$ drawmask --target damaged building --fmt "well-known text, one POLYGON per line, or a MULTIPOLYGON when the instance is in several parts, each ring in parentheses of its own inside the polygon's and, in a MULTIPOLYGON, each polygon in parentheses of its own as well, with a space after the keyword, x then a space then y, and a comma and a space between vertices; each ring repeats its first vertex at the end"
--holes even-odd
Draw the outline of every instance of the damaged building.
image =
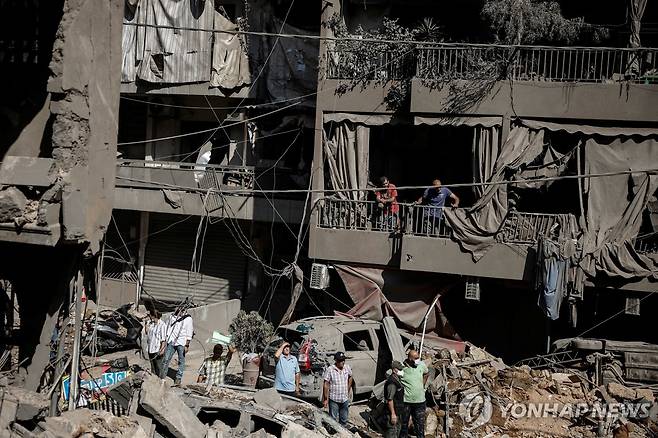
MULTIPOLYGON (((309 257, 316 261, 317 288, 325 287, 349 305, 343 306, 323 297, 344 312, 364 317, 396 316, 410 329, 419 331, 424 310, 439 293, 437 328, 445 337, 460 336, 512 361, 547 351, 552 340, 580 335, 657 342, 652 326, 656 307, 656 187, 653 182, 656 165, 656 54, 652 32, 640 33, 639 19, 656 14, 654 6, 630 13, 632 26, 595 42, 597 27, 579 28, 581 38, 562 45, 534 33, 530 18, 526 29, 497 44, 479 44, 488 18, 477 1, 458 6, 436 5, 429 2, 374 2, 333 2, 324 8, 318 85, 314 163, 313 206, 309 237, 309 257), (450 198, 440 209, 420 199, 436 177, 461 200, 455 209, 450 198), (382 203, 376 192, 386 193, 379 180, 383 175, 398 188, 395 207, 382 203)), ((584 23, 609 23, 626 12, 623 2, 604 12, 589 3, 578 6, 560 1, 565 16, 584 17, 584 23)))

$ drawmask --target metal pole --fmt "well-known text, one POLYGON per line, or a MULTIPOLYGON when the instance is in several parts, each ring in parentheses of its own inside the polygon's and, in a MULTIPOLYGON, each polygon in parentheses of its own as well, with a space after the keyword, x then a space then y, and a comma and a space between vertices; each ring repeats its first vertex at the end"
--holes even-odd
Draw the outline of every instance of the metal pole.
POLYGON ((426 331, 427 319, 429 315, 429 314, 436 304, 441 295, 442 294, 437 294, 436 298, 434 300, 431 305, 428 309, 424 317, 423 322, 423 330, 421 338, 421 342, 419 350, 419 357, 423 358, 422 357, 422 353, 424 342, 425 335, 426 331))
POLYGON ((70 379, 69 404, 69 410, 74 410, 77 404, 79 385, 79 366, 80 356, 81 336, 82 320, 81 315, 82 307, 81 303, 82 297, 83 285, 81 272, 78 270, 75 285, 76 294, 75 297, 74 334, 74 338, 72 355, 70 379))
MULTIPOLYGON (((582 178, 577 178, 578 183, 579 195, 579 204, 580 210, 581 220, 584 220, 584 213, 583 190, 583 185, 582 178)), ((583 145, 582 143, 577 146, 576 153, 578 177, 581 175, 581 148, 583 145)))

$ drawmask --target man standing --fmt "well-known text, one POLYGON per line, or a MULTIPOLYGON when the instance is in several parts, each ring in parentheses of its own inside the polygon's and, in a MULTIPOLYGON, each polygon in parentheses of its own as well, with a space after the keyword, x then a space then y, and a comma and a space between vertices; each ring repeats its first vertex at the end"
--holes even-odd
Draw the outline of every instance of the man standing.
POLYGON ((460 201, 459 197, 452 192, 447 188, 442 186, 440 179, 437 178, 432 181, 432 187, 426 189, 422 197, 418 199, 417 204, 428 205, 424 209, 424 218, 425 226, 423 231, 427 234, 437 234, 442 220, 443 209, 448 198, 451 202, 451 206, 457 208, 460 201))
POLYGON ((166 324, 161 319, 161 313, 155 309, 154 311, 150 313, 145 329, 147 338, 147 343, 148 353, 152 372, 157 376, 161 375, 160 374, 161 351, 163 351, 165 346, 166 324))
POLYGON ((279 393, 291 396, 300 395, 300 370, 297 358, 290 354, 290 344, 284 341, 275 353, 275 358, 276 362, 275 373, 274 387, 279 393))
POLYGON ((330 415, 344 427, 347 423, 348 419, 349 397, 349 392, 353 383, 352 372, 350 366, 345 364, 346 357, 343 352, 337 352, 334 356, 335 364, 330 366, 326 369, 324 374, 323 397, 323 404, 325 408, 328 406, 330 415))
POLYGON ((385 175, 380 178, 380 185, 383 190, 378 190, 375 194, 382 217, 378 220, 381 224, 390 229, 397 227, 399 208, 397 200, 398 193, 395 185, 391 183, 385 175))
POLYGON ((400 438, 405 438, 408 436, 409 422, 409 418, 412 417, 417 438, 424 438, 425 416, 426 407, 425 390, 425 385, 427 381, 429 371, 424 362, 420 360, 419 353, 414 349, 410 349, 405 361, 401 381, 404 388, 404 407, 401 422, 400 438))
POLYGON ((398 361, 391 362, 391 373, 386 382, 384 394, 387 406, 388 414, 386 428, 384 432, 384 438, 397 438, 400 434, 401 422, 398 418, 403 414, 404 408, 404 388, 400 379, 403 374, 403 365, 398 361))
POLYGON ((167 327, 166 346, 164 350, 164 355, 160 377, 165 378, 167 374, 171 360, 176 352, 178 356, 178 368, 175 379, 175 384, 180 385, 185 367, 185 356, 189 349, 189 345, 193 335, 193 325, 192 316, 181 310, 177 310, 171 317, 167 327))
POLYGON ((215 385, 215 386, 224 384, 225 374, 226 368, 230 361, 235 350, 235 348, 231 346, 228 347, 228 352, 225 358, 223 356, 223 346, 220 344, 216 344, 213 349, 213 355, 205 359, 199 370, 199 375, 197 379, 197 383, 207 383, 208 386, 215 385))

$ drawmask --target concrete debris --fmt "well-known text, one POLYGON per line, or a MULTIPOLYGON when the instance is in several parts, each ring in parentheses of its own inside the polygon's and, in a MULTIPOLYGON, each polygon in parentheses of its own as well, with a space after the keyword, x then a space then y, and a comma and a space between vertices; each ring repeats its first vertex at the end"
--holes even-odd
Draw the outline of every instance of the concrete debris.
POLYGON ((24 210, 28 201, 25 195, 21 191, 14 187, 6 187, 0 191, 0 223, 13 222, 15 218, 22 216, 24 210))
POLYGON ((170 388, 166 381, 151 375, 146 375, 143 381, 139 395, 139 404, 174 436, 178 438, 195 437, 202 437, 206 435, 207 428, 196 416, 170 388))
POLYGON ((147 438, 147 435, 137 421, 128 417, 117 417, 107 412, 101 411, 94 411, 86 409, 78 409, 73 411, 68 411, 57 417, 49 417, 38 426, 42 431, 33 435, 39 438, 100 437, 107 438, 147 438))

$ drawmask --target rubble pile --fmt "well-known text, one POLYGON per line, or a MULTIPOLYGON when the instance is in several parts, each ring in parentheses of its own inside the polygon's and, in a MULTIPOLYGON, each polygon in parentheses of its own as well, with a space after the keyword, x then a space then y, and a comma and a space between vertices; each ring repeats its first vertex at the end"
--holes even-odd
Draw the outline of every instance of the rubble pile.
POLYGON ((607 436, 622 437, 633 436, 640 437, 658 435, 657 408, 652 390, 645 388, 631 388, 614 382, 598 386, 593 384, 583 372, 553 372, 546 370, 532 370, 528 366, 508 367, 499 359, 468 343, 466 350, 463 354, 448 350, 429 350, 424 358, 431 371, 429 390, 433 399, 429 404, 436 407, 429 408, 426 423, 426 436, 459 436, 472 437, 509 435, 526 437, 547 436, 583 437, 607 436), (446 413, 445 405, 450 407, 446 413))

